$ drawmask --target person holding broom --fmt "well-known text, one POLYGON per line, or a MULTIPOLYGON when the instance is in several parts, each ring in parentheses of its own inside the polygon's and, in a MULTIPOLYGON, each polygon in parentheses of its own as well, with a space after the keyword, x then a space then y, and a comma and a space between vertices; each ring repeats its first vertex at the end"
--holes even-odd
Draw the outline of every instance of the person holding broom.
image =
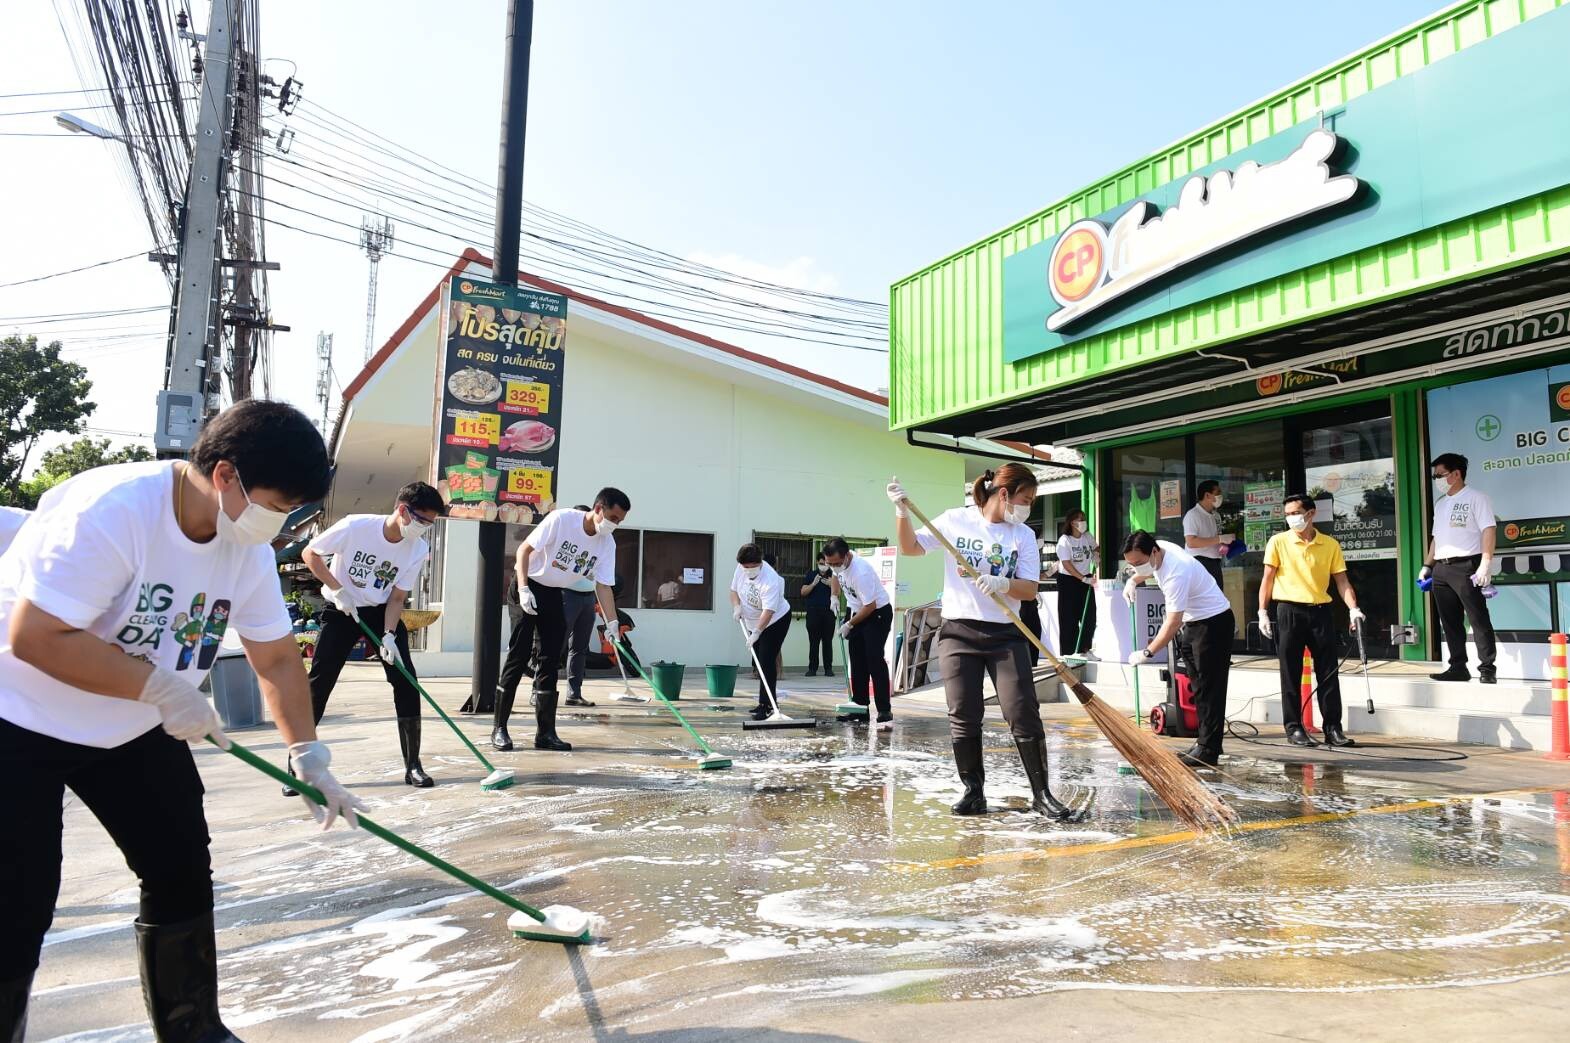
POLYGON ((557 736, 555 726, 558 698, 558 674, 566 627, 563 591, 586 578, 593 580, 607 639, 619 638, 620 629, 612 588, 616 578, 616 548, 613 534, 630 510, 630 499, 619 489, 608 487, 598 492, 592 510, 560 509, 550 512, 518 546, 516 564, 522 615, 512 632, 496 695, 492 747, 507 752, 514 748, 507 727, 519 683, 532 650, 535 627, 539 629, 539 658, 532 683, 537 728, 534 749, 567 752, 573 748, 557 736))
POLYGON ((778 656, 791 626, 791 610, 784 592, 784 579, 764 559, 759 547, 749 542, 740 548, 729 594, 734 616, 747 629, 747 640, 760 671, 758 702, 751 714, 753 720, 765 720, 775 712, 769 696, 776 692, 778 656))
POLYGON ((328 827, 339 817, 356 827, 359 802, 331 775, 329 749, 316 738, 307 681, 269 546, 293 508, 322 498, 329 485, 328 459, 321 437, 307 417, 286 404, 249 399, 208 421, 186 461, 131 463, 89 470, 51 489, 0 563, 0 756, 9 780, 0 825, 10 852, 0 862, 6 916, 0 918, 0 1040, 24 1038, 30 987, 58 895, 62 862, 62 802, 67 787, 103 825, 140 881, 140 906, 134 925, 145 1005, 157 1040, 233 1040, 220 1019, 211 863, 201 780, 188 742, 229 746, 210 701, 199 690, 229 627, 238 632, 298 777, 322 792, 326 808, 307 803, 328 827))
MULTIPOLYGON (((972 506, 948 510, 932 521, 932 527, 957 548, 977 575, 973 580, 962 575, 954 559, 946 554, 937 651, 948 705, 953 754, 964 794, 951 810, 959 816, 987 813, 982 752, 982 725, 984 714, 983 678, 990 676, 1032 789, 1032 811, 1068 822, 1079 817, 1051 793, 1044 729, 1031 670, 1028 641, 993 597, 1003 597, 1016 615, 1022 599, 1035 597, 1040 577, 1040 554, 1035 533, 1024 522, 1036 497, 1037 480, 1032 470, 1011 462, 978 476, 971 487, 972 506)), ((912 528, 904 489, 895 480, 886 489, 894 507, 900 553, 918 557, 943 546, 932 530, 912 528)))

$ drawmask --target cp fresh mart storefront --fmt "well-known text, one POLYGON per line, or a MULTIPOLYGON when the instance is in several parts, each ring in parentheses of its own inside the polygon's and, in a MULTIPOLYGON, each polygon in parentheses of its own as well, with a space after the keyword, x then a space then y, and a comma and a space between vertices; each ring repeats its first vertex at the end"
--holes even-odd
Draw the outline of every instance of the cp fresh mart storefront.
MULTIPOLYGON (((1351 560, 1349 570, 1373 624, 1370 654, 1429 660, 1438 652, 1427 600, 1414 587, 1432 512, 1427 460, 1450 450, 1472 459, 1470 482, 1490 495, 1499 515, 1498 596, 1490 605, 1502 640, 1501 675, 1542 677, 1545 634, 1570 625, 1570 260, 1569 12, 1554 3, 1468 1, 1449 8, 1197 133, 894 285, 891 300, 891 420, 897 429, 1073 446, 1085 453, 1086 501, 1110 576, 1123 535, 1137 525, 1177 540, 1197 482, 1214 478, 1224 486, 1223 522, 1250 550, 1225 568, 1225 587, 1240 621, 1253 621, 1265 538, 1278 529, 1281 494, 1309 491, 1351 560), (1413 644, 1390 641, 1391 626, 1412 627, 1413 644)), ((1262 648, 1252 625, 1236 638, 1239 653, 1262 648)))

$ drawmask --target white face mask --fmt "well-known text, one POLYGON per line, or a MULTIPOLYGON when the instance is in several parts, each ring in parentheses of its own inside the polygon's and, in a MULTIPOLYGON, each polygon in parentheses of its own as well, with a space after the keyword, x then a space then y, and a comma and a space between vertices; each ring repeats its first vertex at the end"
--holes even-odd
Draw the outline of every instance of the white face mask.
POLYGON ((1006 516, 1007 520, 1016 524, 1023 524, 1027 522, 1031 512, 1031 505, 1017 505, 1011 504, 1007 507, 1006 516))
POLYGON ((602 516, 598 516, 595 523, 597 535, 611 535, 620 524, 602 516))
POLYGON ((1131 566, 1135 577, 1142 579, 1148 578, 1154 574, 1155 568, 1152 562, 1147 562, 1131 566))
POLYGON ((1307 516, 1303 514, 1287 515, 1286 520, 1291 530, 1295 532, 1303 530, 1307 526, 1308 522, 1307 516))
POLYGON ((756 580, 761 574, 761 567, 749 566, 743 566, 744 575, 750 580, 756 580))
POLYGON ((247 503, 238 519, 231 519, 220 502, 217 518, 217 537, 223 541, 246 546, 258 546, 270 543, 280 532, 290 512, 271 510, 251 501, 242 481, 236 471, 236 480, 247 503))
POLYGON ((1082 521, 1077 521, 1072 524, 1072 529, 1076 535, 1083 535, 1087 529, 1086 523, 1082 521))

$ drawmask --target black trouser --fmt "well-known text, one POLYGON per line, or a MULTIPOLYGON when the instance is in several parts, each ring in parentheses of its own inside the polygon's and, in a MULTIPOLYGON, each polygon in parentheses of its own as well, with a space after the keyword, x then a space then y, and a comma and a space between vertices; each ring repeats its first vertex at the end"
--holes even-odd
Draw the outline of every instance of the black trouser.
POLYGON ((1454 558, 1435 561, 1432 591, 1448 653, 1449 669, 1466 672, 1468 668, 1465 631, 1463 617, 1470 623, 1479 654, 1479 675, 1486 677, 1495 676, 1496 640, 1486 600, 1481 590, 1470 581, 1482 561, 1480 555, 1467 558, 1454 558))
POLYGON ((1198 734, 1195 744, 1204 752, 1219 755, 1222 749, 1232 645, 1235 634, 1235 618, 1229 609, 1212 617, 1184 624, 1182 629, 1186 659, 1198 717, 1198 734))
POLYGON ((1344 723, 1338 672, 1339 649, 1331 603, 1312 605, 1276 600, 1275 639, 1278 654, 1281 683, 1283 724, 1287 728, 1302 725, 1303 715, 1301 685, 1304 650, 1312 656, 1320 709, 1322 727, 1340 729, 1344 723))
POLYGON ((752 648, 760 673, 758 707, 772 711, 773 707, 764 690, 778 698, 776 662, 791 625, 791 615, 787 612, 777 620, 773 620, 758 637, 752 648))
POLYGON ((867 690, 870 679, 877 716, 881 719, 891 717, 890 680, 887 661, 884 656, 884 647, 891 628, 893 613, 891 604, 877 609, 866 619, 852 628, 847 638, 851 682, 852 700, 862 705, 868 702, 867 690))
POLYGON ((1218 587, 1222 587, 1223 583, 1222 560, 1215 558, 1195 555, 1196 559, 1215 581, 1218 587))
POLYGON ((155 926, 177 924, 213 911, 208 831, 202 804, 204 789, 188 745, 155 728, 120 746, 104 749, 61 741, 0 720, 0 760, 7 772, 6 793, 0 801, 0 831, 9 853, 0 858, 0 892, 5 898, 5 915, 0 918, 0 981, 28 976, 38 965, 41 945, 52 920, 60 884, 62 857, 62 809, 64 790, 68 787, 102 824, 141 883, 138 922, 155 926))
POLYGON ((533 682, 533 690, 537 695, 557 691, 559 660, 565 632, 563 591, 559 588, 547 587, 530 579, 527 586, 536 599, 536 614, 523 613, 513 628, 506 657, 498 683, 509 700, 514 697, 525 667, 532 653, 536 628, 539 633, 539 654, 533 682))
POLYGON ((1091 649, 1097 620, 1096 606, 1092 588, 1081 580, 1076 580, 1059 574, 1058 586, 1059 655, 1072 655, 1091 649))
POLYGON ((1000 710, 1016 739, 1042 739, 1044 734, 1029 656, 1029 643, 1013 624, 974 620, 943 620, 937 640, 937 654, 943 676, 952 740, 980 738, 984 714, 983 677, 990 676, 998 693, 1000 710))
POLYGON ((819 668, 821 650, 822 669, 826 672, 831 671, 833 666, 832 644, 837 624, 832 609, 825 607, 809 607, 806 611, 806 623, 808 639, 808 672, 816 672, 819 668))
MULTIPOLYGON (((1020 609, 1018 614, 1022 622, 1040 639, 1045 636, 1039 609, 1039 605, 1035 598, 1021 600, 1020 609)), ((1030 664, 1033 668, 1039 659, 1039 653, 1034 644, 1027 641, 1027 653, 1030 664)))
MULTIPOLYGON (((330 606, 323 612, 309 672, 309 680, 315 720, 319 723, 341 672, 356 641, 365 635, 354 618, 330 606)), ((420 697, 417 691, 393 664, 386 663, 378 657, 379 644, 372 642, 371 650, 383 667, 385 677, 393 689, 396 717, 407 718, 420 716, 420 697)), ((384 633, 384 606, 371 606, 357 609, 357 614, 378 638, 384 633)), ((400 656, 411 677, 414 673, 408 645, 407 629, 401 621, 397 625, 396 641, 400 656)))
POLYGON ((571 695, 580 696, 587 663, 588 646, 594 634, 596 591, 563 590, 562 597, 566 640, 563 655, 567 668, 568 685, 571 695))

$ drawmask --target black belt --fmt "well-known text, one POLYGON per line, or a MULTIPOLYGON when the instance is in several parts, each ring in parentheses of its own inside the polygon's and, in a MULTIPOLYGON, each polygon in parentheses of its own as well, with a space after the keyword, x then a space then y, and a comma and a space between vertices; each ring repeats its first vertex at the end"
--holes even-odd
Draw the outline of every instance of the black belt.
POLYGON ((1436 563, 1455 564, 1471 563, 1480 560, 1481 553, 1472 555, 1459 557, 1439 558, 1435 559, 1436 563))

